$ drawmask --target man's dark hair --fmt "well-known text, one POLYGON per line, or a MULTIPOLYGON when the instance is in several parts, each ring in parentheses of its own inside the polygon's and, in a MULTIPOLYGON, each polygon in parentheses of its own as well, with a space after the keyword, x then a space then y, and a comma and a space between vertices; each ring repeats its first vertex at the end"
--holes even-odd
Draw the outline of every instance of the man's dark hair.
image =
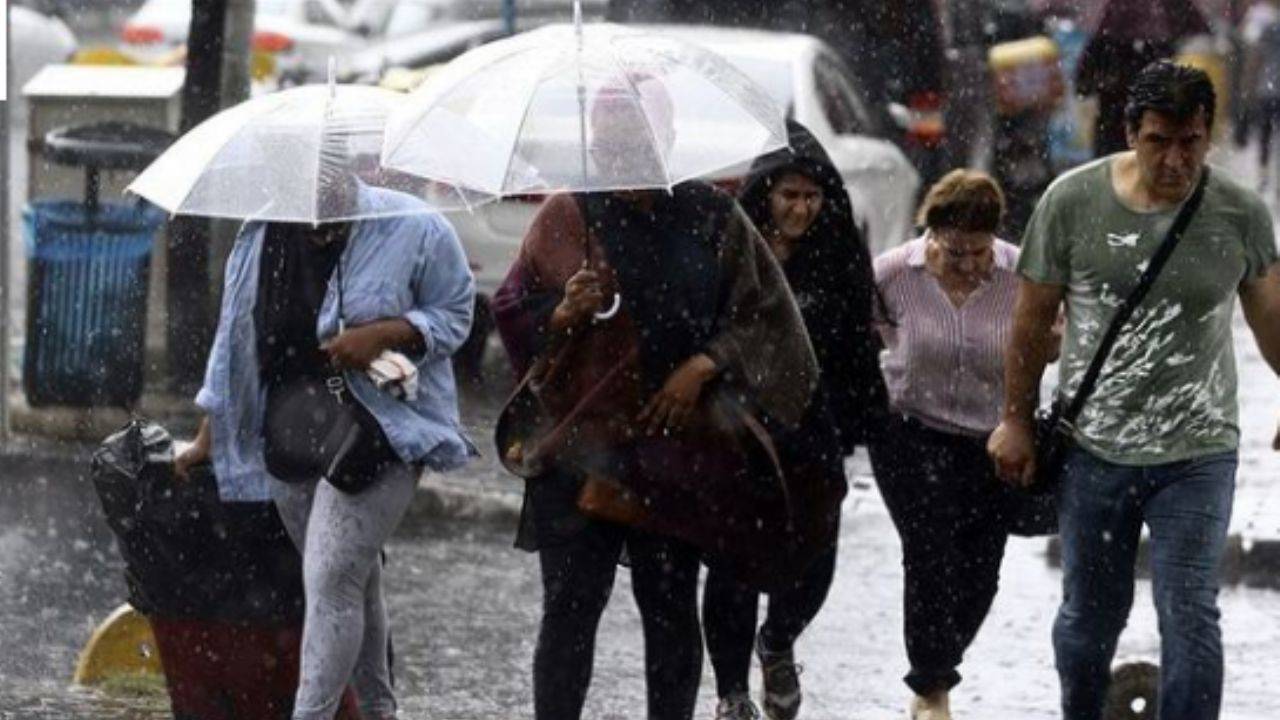
POLYGON ((1216 95, 1210 78, 1203 70, 1187 65, 1161 60, 1150 64, 1141 71, 1130 86, 1125 111, 1125 120, 1128 128, 1136 132, 1146 111, 1153 111, 1179 122, 1189 121, 1203 108, 1206 128, 1212 129, 1216 100, 1216 95))

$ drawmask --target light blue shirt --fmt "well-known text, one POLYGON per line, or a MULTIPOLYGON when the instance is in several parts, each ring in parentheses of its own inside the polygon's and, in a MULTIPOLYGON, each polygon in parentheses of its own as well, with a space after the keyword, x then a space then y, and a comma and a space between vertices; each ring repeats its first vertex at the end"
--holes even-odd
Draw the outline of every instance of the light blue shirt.
MULTIPOLYGON (((419 462, 438 472, 458 468, 477 452, 461 430, 450 356, 467 338, 472 318, 475 284, 457 235, 449 223, 412 196, 380 188, 363 187, 359 199, 362 215, 385 216, 356 222, 342 257, 344 281, 344 318, 348 327, 390 318, 404 318, 420 332, 426 352, 415 360, 419 373, 419 391, 416 401, 399 400, 377 389, 364 372, 344 373, 353 393, 378 421, 396 454, 406 462, 419 462)), ((258 292, 260 259, 266 224, 252 221, 244 224, 228 259, 219 322, 197 403, 208 415, 212 434, 212 458, 221 498, 225 501, 261 501, 270 499, 263 449, 265 390, 261 384, 253 312, 258 292)), ((322 341, 337 334, 338 322, 336 278, 332 276, 317 321, 317 337, 322 341)))

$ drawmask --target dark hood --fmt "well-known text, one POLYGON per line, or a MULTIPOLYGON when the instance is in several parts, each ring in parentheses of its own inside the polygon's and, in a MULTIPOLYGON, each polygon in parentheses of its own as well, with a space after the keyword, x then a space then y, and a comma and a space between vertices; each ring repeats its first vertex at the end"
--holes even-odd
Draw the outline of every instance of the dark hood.
POLYGON ((845 453, 851 452, 854 444, 865 441, 878 413, 885 405, 886 395, 877 360, 881 342, 873 325, 872 307, 878 300, 869 251, 858 228, 844 182, 824 149, 807 129, 795 121, 788 121, 790 147, 761 156, 753 164, 738 199, 755 225, 763 231, 771 222, 767 198, 773 183, 784 173, 797 172, 810 178, 822 189, 824 200, 820 214, 782 267, 799 306, 821 370, 822 382, 845 453))
POLYGON ((842 234, 856 227, 850 201, 842 179, 826 151, 808 129, 794 120, 787 120, 789 146, 759 157, 753 163, 739 195, 739 202, 757 227, 763 229, 770 221, 767 197, 774 181, 787 172, 798 172, 815 181, 823 190, 824 200, 822 213, 811 228, 809 234, 842 234))

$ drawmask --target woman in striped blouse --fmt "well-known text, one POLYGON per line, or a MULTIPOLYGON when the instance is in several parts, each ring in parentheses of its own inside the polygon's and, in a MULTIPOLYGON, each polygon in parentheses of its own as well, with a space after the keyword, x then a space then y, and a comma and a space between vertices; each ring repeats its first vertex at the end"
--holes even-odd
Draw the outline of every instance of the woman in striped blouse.
POLYGON ((918 223, 926 228, 924 235, 878 257, 874 264, 876 283, 884 300, 881 330, 887 349, 881 364, 890 395, 891 415, 886 432, 870 447, 874 476, 902 541, 905 580, 904 629, 910 671, 903 679, 915 693, 910 715, 917 720, 950 719, 948 693, 961 679, 956 669, 994 600, 1007 534, 1003 517, 1008 498, 985 454, 985 439, 998 423, 1003 392, 1003 354, 1010 328, 1017 285, 1017 247, 993 237, 1005 208, 1002 191, 990 176, 973 170, 955 170, 932 186, 920 208, 918 223))

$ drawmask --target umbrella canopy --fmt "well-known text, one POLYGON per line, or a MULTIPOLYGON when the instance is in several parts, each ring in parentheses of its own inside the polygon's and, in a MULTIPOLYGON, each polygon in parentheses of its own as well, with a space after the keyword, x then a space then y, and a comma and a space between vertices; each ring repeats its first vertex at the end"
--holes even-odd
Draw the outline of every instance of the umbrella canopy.
POLYGON ((730 167, 787 144, 784 114, 763 89, 718 55, 683 41, 608 24, 582 25, 579 14, 572 25, 551 26, 481 47, 460 56, 411 95, 388 122, 382 161, 387 167, 495 195, 664 188, 730 167))
POLYGON ((251 99, 215 115, 180 138, 127 188, 172 213, 270 221, 322 223, 354 220, 408 210, 370 211, 359 204, 357 189, 362 183, 401 190, 423 198, 435 207, 445 209, 470 206, 485 199, 478 195, 381 168, 378 161, 386 119, 405 96, 373 87, 331 84, 303 86, 251 99))

